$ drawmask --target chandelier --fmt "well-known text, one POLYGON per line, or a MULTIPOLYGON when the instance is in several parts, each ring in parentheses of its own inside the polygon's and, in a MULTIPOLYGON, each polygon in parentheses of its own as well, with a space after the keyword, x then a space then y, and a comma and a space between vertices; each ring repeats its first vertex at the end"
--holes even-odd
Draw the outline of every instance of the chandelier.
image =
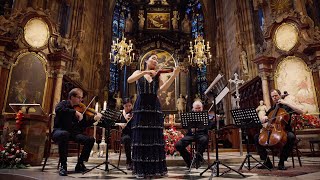
POLYGON ((190 47, 189 47, 191 55, 192 56, 188 55, 189 63, 189 64, 193 66, 197 65, 200 68, 208 64, 208 61, 211 61, 212 54, 211 56, 210 51, 209 40, 205 46, 205 42, 202 36, 198 36, 194 41, 194 45, 191 40, 190 43, 190 47))
POLYGON ((134 59, 134 53, 130 54, 133 50, 133 45, 130 39, 128 44, 127 42, 126 44, 126 38, 123 36, 121 41, 119 43, 119 38, 117 38, 116 43, 114 40, 111 47, 110 58, 111 63, 117 64, 121 64, 120 65, 121 70, 124 65, 129 66, 132 62, 134 59), (113 56, 113 60, 112 62, 112 58, 113 56))

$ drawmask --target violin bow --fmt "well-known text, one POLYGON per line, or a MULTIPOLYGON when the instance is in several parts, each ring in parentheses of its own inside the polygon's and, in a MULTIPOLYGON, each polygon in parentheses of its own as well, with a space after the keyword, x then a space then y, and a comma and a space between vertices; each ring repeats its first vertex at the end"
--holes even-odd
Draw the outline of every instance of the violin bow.
POLYGON ((84 114, 90 106, 91 105, 93 101, 97 96, 94 96, 90 102, 86 107, 82 114, 83 116, 84 114))

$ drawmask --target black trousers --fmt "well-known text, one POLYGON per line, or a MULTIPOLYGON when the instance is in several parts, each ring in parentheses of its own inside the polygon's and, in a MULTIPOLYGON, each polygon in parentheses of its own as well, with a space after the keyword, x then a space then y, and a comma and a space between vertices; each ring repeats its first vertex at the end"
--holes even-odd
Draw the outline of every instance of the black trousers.
MULTIPOLYGON (((201 156, 202 156, 208 144, 208 142, 209 138, 207 134, 198 134, 194 135, 186 135, 175 144, 175 148, 179 151, 184 160, 188 167, 191 163, 191 155, 186 148, 189 145, 193 142, 196 142, 197 146, 197 150, 201 156)), ((200 156, 196 158, 199 160, 200 156)))
POLYGON ((124 145, 126 157, 126 164, 130 164, 132 162, 131 159, 131 139, 130 135, 124 134, 122 134, 121 141, 122 144, 124 145))
POLYGON ((95 141, 93 137, 88 136, 81 134, 72 134, 69 132, 64 130, 56 129, 54 129, 52 137, 53 141, 57 143, 59 148, 59 156, 61 164, 62 165, 66 165, 67 161, 68 149, 68 141, 70 140, 74 140, 74 141, 83 145, 84 145, 80 156, 79 158, 79 162, 88 161, 92 147, 93 147, 95 141))
MULTIPOLYGON (((294 134, 291 132, 287 132, 287 142, 283 148, 282 149, 280 153, 280 159, 279 163, 282 163, 287 160, 293 149, 294 143, 296 138, 294 134)), ((261 161, 262 160, 266 160, 267 158, 267 152, 265 147, 260 145, 259 142, 259 137, 260 133, 259 133, 254 136, 254 141, 257 152, 260 156, 261 161)))

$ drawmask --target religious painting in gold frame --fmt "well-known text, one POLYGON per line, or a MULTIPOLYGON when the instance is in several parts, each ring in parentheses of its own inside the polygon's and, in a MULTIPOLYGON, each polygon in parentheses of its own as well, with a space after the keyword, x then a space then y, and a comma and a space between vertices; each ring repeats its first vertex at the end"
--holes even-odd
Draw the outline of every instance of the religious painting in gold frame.
POLYGON ((288 56, 281 61, 278 65, 275 74, 275 84, 276 88, 280 90, 281 92, 286 91, 288 92, 289 96, 286 97, 286 100, 291 101, 295 103, 302 108, 310 113, 319 113, 318 104, 316 96, 315 88, 311 70, 307 65, 301 58, 294 56, 288 56))
MULTIPOLYGON (((160 49, 156 49, 150 51, 143 55, 141 59, 140 60, 140 69, 144 71, 145 62, 152 54, 156 54, 158 58, 158 67, 174 68, 176 66, 176 62, 172 55, 168 52, 164 50, 160 49)), ((158 96, 161 104, 162 110, 167 111, 172 111, 176 110, 176 101, 175 103, 176 95, 176 86, 177 80, 176 83, 171 84, 171 86, 165 91, 163 91, 159 92, 158 96)), ((163 73, 159 76, 163 83, 164 82, 168 80, 173 74, 173 72, 169 72, 171 73, 163 73)))
POLYGON ((45 65, 46 63, 44 58, 37 54, 33 53, 25 53, 20 55, 19 55, 17 60, 11 68, 9 77, 9 81, 6 93, 5 107, 4 112, 13 113, 13 110, 10 108, 9 103, 13 103, 40 104, 42 105, 44 98, 44 93, 46 89, 47 73, 45 65))
POLYGON ((169 30, 170 28, 170 13, 156 12, 151 12, 147 13, 147 29, 160 30, 169 30))

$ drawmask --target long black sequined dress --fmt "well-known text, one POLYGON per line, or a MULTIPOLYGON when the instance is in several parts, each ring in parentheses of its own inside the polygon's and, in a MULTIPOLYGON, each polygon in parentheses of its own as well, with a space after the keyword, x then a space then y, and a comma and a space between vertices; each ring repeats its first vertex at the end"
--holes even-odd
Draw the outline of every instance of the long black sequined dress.
POLYGON ((134 175, 145 176, 162 176, 167 174, 166 158, 165 153, 165 145, 163 131, 164 124, 164 120, 159 100, 157 96, 157 92, 159 88, 159 76, 155 76, 150 84, 145 78, 146 77, 141 77, 137 82, 137 86, 138 96, 134 106, 133 113, 134 113, 132 121, 132 151, 133 173, 134 175))

